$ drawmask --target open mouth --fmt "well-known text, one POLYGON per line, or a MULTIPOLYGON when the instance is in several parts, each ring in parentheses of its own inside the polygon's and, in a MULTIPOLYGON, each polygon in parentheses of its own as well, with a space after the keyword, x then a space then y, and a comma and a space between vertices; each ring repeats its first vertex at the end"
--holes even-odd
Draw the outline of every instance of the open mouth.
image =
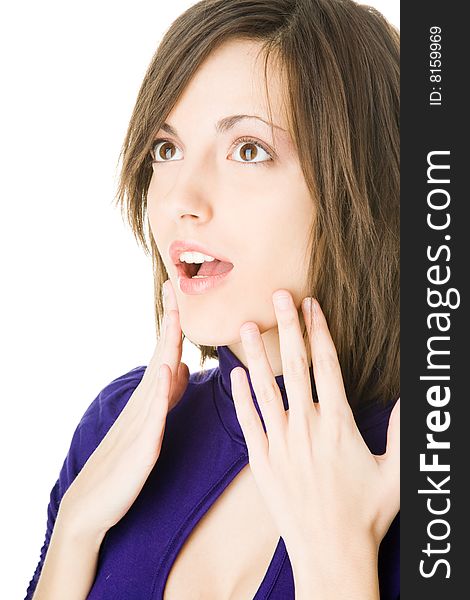
POLYGON ((190 279, 205 278, 224 274, 231 270, 234 264, 214 259, 212 262, 206 261, 202 263, 192 263, 180 262, 177 266, 178 272, 183 276, 190 279))
POLYGON ((187 278, 192 278, 197 275, 203 263, 181 263, 185 274, 187 278))

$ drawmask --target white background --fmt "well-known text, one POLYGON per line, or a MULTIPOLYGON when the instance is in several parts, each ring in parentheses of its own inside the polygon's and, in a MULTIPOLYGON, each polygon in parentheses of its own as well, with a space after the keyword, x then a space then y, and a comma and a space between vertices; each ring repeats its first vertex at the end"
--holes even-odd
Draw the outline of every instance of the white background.
MULTIPOLYGON (((99 2, 88 0, 72 2, 26 0, 3 7, 0 29, 1 82, 0 121, 1 215, 0 219, 1 269, 1 384, 2 534, 2 598, 23 598, 36 566, 45 533, 47 504, 75 428, 88 405, 111 380, 137 366, 147 364, 155 344, 151 266, 112 202, 116 190, 118 155, 141 81, 161 36, 175 18, 194 1, 174 0, 170 3, 145 0, 99 2)), ((394 24, 399 25, 399 0, 372 1, 394 24)), ((198 370, 198 351, 186 341, 183 357, 193 371, 198 370)))

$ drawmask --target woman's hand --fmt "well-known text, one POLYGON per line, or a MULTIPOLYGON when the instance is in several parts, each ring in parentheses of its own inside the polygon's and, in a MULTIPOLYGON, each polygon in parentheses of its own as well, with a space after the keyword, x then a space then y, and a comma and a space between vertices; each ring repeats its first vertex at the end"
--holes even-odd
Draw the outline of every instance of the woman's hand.
POLYGON ((176 298, 171 282, 167 280, 164 284, 165 300, 165 313, 163 330, 153 355, 140 382, 132 394, 127 403, 101 442, 91 455, 63 497, 59 510, 62 521, 79 535, 97 537, 102 536, 126 514, 140 492, 159 456, 168 412, 181 398, 188 384, 189 372, 187 365, 181 362, 182 346, 182 335, 176 298))
POLYGON ((342 598, 340 579, 347 582, 344 598, 354 598, 366 593, 359 582, 348 581, 349 574, 354 578, 359 565, 370 563, 375 571, 365 590, 373 591, 373 595, 362 595, 363 599, 378 595, 376 556, 379 544, 399 509, 399 400, 393 409, 388 428, 386 453, 380 456, 372 455, 358 430, 346 397, 339 361, 325 318, 317 302, 313 300, 313 324, 310 328, 309 298, 303 302, 302 309, 309 336, 314 378, 319 402, 313 403, 306 349, 303 340, 296 307, 289 292, 279 289, 273 296, 278 326, 284 379, 290 410, 284 411, 281 395, 268 361, 258 327, 252 322, 244 323, 240 331, 252 384, 265 425, 266 434, 253 403, 245 371, 240 366, 231 371, 232 391, 237 415, 247 444, 250 467, 260 491, 285 543, 293 564, 294 576, 298 576, 307 598, 310 593, 319 593, 319 598, 342 598))

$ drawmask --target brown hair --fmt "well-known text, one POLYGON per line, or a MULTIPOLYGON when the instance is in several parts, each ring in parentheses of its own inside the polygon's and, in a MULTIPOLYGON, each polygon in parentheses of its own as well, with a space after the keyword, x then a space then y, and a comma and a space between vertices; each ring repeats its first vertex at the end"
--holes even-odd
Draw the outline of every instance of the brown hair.
MULTIPOLYGON (((233 38, 258 41, 265 58, 265 75, 269 56, 277 57, 289 108, 289 128, 316 211, 316 222, 312 230, 308 282, 311 295, 317 298, 326 316, 339 357, 348 400, 354 409, 379 399, 384 403, 399 397, 399 33, 377 10, 346 0, 202 0, 185 11, 168 29, 150 63, 141 86, 121 151, 122 167, 116 196, 137 240, 152 258, 154 281, 156 328, 159 336, 163 309, 160 289, 168 275, 150 231, 146 210, 147 192, 153 172, 150 151, 155 136, 198 67, 219 44, 233 38)), ((217 358, 216 347, 198 346, 201 351, 201 368, 208 356, 217 358)))

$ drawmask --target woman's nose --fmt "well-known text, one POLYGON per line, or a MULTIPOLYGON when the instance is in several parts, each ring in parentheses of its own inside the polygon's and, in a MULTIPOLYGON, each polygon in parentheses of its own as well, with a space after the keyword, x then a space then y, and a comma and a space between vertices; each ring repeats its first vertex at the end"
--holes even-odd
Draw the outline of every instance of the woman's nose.
POLYGON ((167 197, 167 202, 171 216, 176 223, 182 219, 200 222, 205 222, 211 219, 213 212, 213 204, 212 200, 215 189, 214 178, 207 173, 200 172, 197 174, 191 173, 181 173, 167 197))

